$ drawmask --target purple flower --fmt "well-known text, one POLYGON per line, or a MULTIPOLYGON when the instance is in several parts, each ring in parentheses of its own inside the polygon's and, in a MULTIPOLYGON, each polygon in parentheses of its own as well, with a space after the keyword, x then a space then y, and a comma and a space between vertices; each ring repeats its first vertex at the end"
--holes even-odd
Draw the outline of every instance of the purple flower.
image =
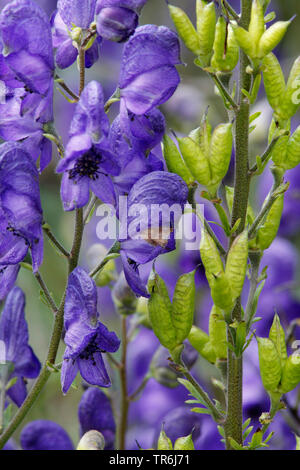
POLYGON ((90 24, 94 21, 96 0, 58 0, 57 7, 62 19, 69 29, 74 25, 83 29, 89 29, 90 24))
MULTIPOLYGON (((197 414, 191 411, 188 406, 180 406, 170 411, 166 414, 162 420, 164 430, 173 443, 180 437, 186 436, 192 433, 193 440, 197 440, 199 438, 201 431, 201 424, 202 418, 197 414)), ((161 429, 161 424, 157 432, 157 438, 161 429)))
POLYGON ((2 269, 7 266, 16 265, 23 260, 30 247, 32 258, 33 271, 36 272, 41 264, 43 258, 42 211, 40 197, 38 177, 38 173, 33 161, 29 154, 24 150, 20 144, 10 143, 6 143, 0 146, 0 268, 2 269))
MULTIPOLYGON (((175 219, 181 216, 185 204, 188 196, 188 189, 184 181, 177 174, 161 171, 155 171, 143 177, 135 183, 130 192, 127 199, 128 209, 127 226, 129 233, 131 227, 135 229, 134 220, 135 218, 132 213, 136 207, 140 207, 143 211, 139 216, 138 230, 132 234, 128 233, 126 239, 121 240, 121 248, 120 252, 124 269, 124 273, 128 283, 134 292, 138 295, 149 297, 148 293, 145 286, 140 277, 138 268, 140 264, 145 264, 153 260, 159 255, 171 251, 175 249, 175 237, 174 232, 176 221, 175 219), (164 209, 170 209, 170 217, 167 222, 163 220, 162 214, 158 214, 157 221, 151 212, 154 205, 161 205, 164 204, 164 209), (172 213, 172 205, 176 205, 177 210, 180 210, 180 214, 172 213)), ((123 216, 123 210, 119 208, 120 216, 123 216)))
POLYGON ((109 121, 104 109, 104 100, 102 87, 98 82, 92 81, 85 88, 76 107, 70 129, 70 139, 67 145, 65 158, 60 161, 57 168, 57 173, 63 173, 61 189, 61 196, 65 210, 68 211, 84 206, 88 201, 90 188, 103 202, 115 204, 115 195, 113 185, 109 175, 115 175, 119 174, 119 167, 115 156, 112 152, 108 138, 109 130, 109 121))
POLYGON ((20 438, 21 445, 23 450, 74 450, 72 442, 66 431, 61 426, 54 422, 47 420, 36 420, 27 424, 22 431, 20 438))
MULTIPOLYGON (((112 450, 114 447, 115 431, 115 423, 110 402, 104 393, 100 389, 94 388, 88 388, 83 394, 78 407, 78 415, 80 426, 80 436, 91 430, 96 430, 102 433, 105 439, 105 450, 112 450)), ((73 444, 67 432, 58 424, 52 421, 46 420, 35 420, 26 425, 22 431, 20 438, 21 445, 23 450, 74 450, 73 444)))
POLYGON ((126 41, 134 32, 138 24, 138 15, 145 4, 147 0, 98 0, 96 8, 97 20, 97 30, 99 35, 105 39, 120 42, 126 41))
MULTIPOLYGON (((31 103, 31 108, 37 105, 37 101, 42 99, 45 101, 44 108, 44 117, 46 122, 52 114, 52 105, 48 111, 48 115, 46 120, 46 112, 52 99, 54 66, 52 43, 50 24, 47 16, 43 10, 31 0, 14 0, 7 5, 2 11, 0 17, 0 33, 5 47, 9 52, 5 59, 5 66, 10 68, 14 73, 16 78, 25 85, 27 91, 31 91, 26 100, 31 103)), ((6 71, 0 68, 0 80, 8 77, 2 77, 1 72, 6 71)))
POLYGON ((25 378, 34 378, 38 376, 40 369, 40 363, 28 343, 29 338, 24 309, 25 305, 25 296, 20 288, 15 287, 8 296, 0 319, 0 340, 5 344, 5 360, 6 364, 2 367, 2 379, 4 374, 6 384, 13 378, 17 378, 17 383, 7 390, 7 395, 20 407, 27 395, 25 378))
POLYGON ((66 345, 61 373, 61 381, 63 393, 67 393, 78 372, 79 371, 84 380, 91 385, 97 385, 103 387, 109 387, 111 383, 102 358, 102 353, 107 352, 115 352, 119 348, 120 342, 115 333, 110 331, 98 320, 99 314, 97 311, 97 289, 95 283, 82 268, 78 267, 70 274, 66 295, 64 321, 66 333, 64 338, 66 345))
POLYGON ((129 130, 128 134, 125 133, 121 124, 121 115, 117 116, 111 127, 109 137, 113 151, 118 157, 118 162, 121 167, 120 174, 113 179, 115 190, 118 195, 128 194, 135 182, 150 172, 163 170, 164 166, 162 161, 149 151, 159 143, 162 138, 165 127, 165 121, 163 115, 158 109, 154 109, 146 115, 138 116, 132 114, 128 120, 129 130))
MULTIPOLYGON (((74 24, 77 26, 87 30, 94 19, 95 7, 96 0, 90 1, 62 1, 64 0, 58 2, 58 10, 53 14, 51 19, 52 31, 53 45, 56 49, 56 62, 59 68, 64 69, 73 64, 77 58, 78 54, 78 49, 73 45, 73 41, 70 34, 74 24)), ((101 42, 101 38, 97 37, 93 44, 85 53, 85 65, 88 69, 99 59, 99 45, 101 42)))
POLYGON ((79 402, 78 414, 80 425, 80 434, 81 436, 90 430, 96 430, 102 433, 105 439, 105 450, 111 450, 114 448, 114 444, 116 428, 115 422, 111 406, 110 401, 104 393, 98 388, 91 387, 86 390, 82 396, 80 403, 79 402))
POLYGON ((175 66, 176 64, 180 64, 180 48, 177 35, 168 28, 163 26, 148 25, 137 28, 134 34, 125 45, 122 60, 119 84, 121 92, 121 106, 125 104, 126 108, 133 113, 139 115, 147 113, 152 109, 168 100, 174 93, 180 81, 180 78, 175 66))
MULTIPOLYGON (((0 137, 4 140, 8 141, 21 142, 23 147, 32 157, 34 161, 40 160, 40 171, 44 170, 50 162, 52 157, 52 146, 51 141, 47 139, 44 135, 47 131, 47 125, 43 123, 43 116, 42 118, 43 109, 37 107, 35 112, 39 117, 34 116, 31 112, 25 109, 26 103, 23 98, 26 94, 24 96, 23 90, 19 89, 14 92, 13 96, 6 98, 6 102, 0 106, 0 137)), ((40 104, 45 104, 41 100, 40 104)))

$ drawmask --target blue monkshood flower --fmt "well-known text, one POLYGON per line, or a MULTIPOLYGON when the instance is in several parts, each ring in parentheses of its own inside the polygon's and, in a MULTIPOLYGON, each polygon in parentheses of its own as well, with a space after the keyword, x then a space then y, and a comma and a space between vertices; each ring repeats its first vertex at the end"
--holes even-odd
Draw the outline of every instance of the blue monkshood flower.
POLYGON ((159 110, 155 109, 145 116, 137 116, 132 114, 133 120, 130 120, 131 129, 129 136, 124 134, 120 121, 120 115, 114 120, 111 126, 109 137, 113 151, 118 157, 118 162, 121 168, 120 175, 113 177, 115 192, 119 195, 124 195, 129 193, 132 187, 140 178, 149 173, 155 171, 160 171, 164 169, 163 161, 150 151, 154 147, 159 143, 162 138, 165 127, 165 121, 163 116, 159 110))
POLYGON ((73 444, 67 432, 57 423, 47 420, 36 420, 27 424, 22 431, 20 438, 21 447, 24 450, 74 450, 73 444))
POLYGON ((38 172, 30 155, 23 149, 21 144, 10 142, 0 145, 0 270, 7 266, 16 265, 23 260, 30 248, 31 252, 33 271, 37 271, 42 262, 43 256, 43 246, 42 223, 43 217, 40 196, 38 176, 38 172))
POLYGON ((97 197, 106 203, 115 204, 115 194, 113 185, 110 175, 118 175, 120 171, 116 157, 111 150, 110 142, 108 138, 109 132, 109 121, 104 109, 104 100, 102 87, 98 82, 92 81, 85 88, 76 107, 70 129, 70 138, 66 148, 66 155, 59 163, 57 167, 57 173, 63 173, 61 189, 61 196, 65 210, 69 211, 83 206, 88 202, 90 189, 94 192, 97 197))
MULTIPOLYGON (((127 122, 125 125, 121 122, 122 118, 119 114, 112 124, 110 132, 110 139, 115 150, 117 150, 118 154, 128 153, 130 149, 134 152, 139 151, 143 153, 147 153, 160 143, 165 132, 166 125, 164 115, 157 109, 155 108, 143 115, 136 115, 130 112, 127 114, 127 122), (128 129, 129 132, 125 133, 124 128, 128 129)), ((128 158, 128 161, 131 157, 131 154, 128 158)))
MULTIPOLYGON (((51 20, 52 29, 53 45, 56 49, 56 62, 59 68, 63 69, 68 67, 74 63, 78 55, 78 50, 71 37, 72 29, 74 25, 87 31, 94 19, 96 0, 81 1, 65 1, 63 0, 58 2, 58 10, 52 15, 51 20)), ((85 52, 85 64, 86 68, 90 68, 99 58, 99 46, 101 42, 101 38, 97 37, 90 48, 85 52)))
MULTIPOLYGON (((112 450, 114 447, 115 433, 116 429, 115 422, 110 402, 106 395, 100 389, 94 388, 88 388, 83 394, 78 407, 78 415, 80 426, 80 436, 91 430, 96 430, 102 433, 105 439, 105 450, 112 450)), ((21 432, 20 440, 21 446, 23 450, 74 450, 73 444, 67 432, 58 424, 52 421, 46 420, 39 420, 28 423, 21 432)))
MULTIPOLYGON (((201 424, 202 418, 198 415, 190 410, 189 406, 180 406, 170 411, 163 417, 162 421, 164 430, 166 434, 171 440, 173 443, 180 437, 186 436, 192 434, 193 441, 196 441, 199 437, 201 433, 201 424)), ((161 424, 157 430, 157 438, 161 429, 161 424)))
POLYGON ((142 8, 145 4, 147 0, 98 0, 96 8, 97 22, 97 30, 99 35, 105 39, 120 42, 126 41, 134 32, 138 24, 139 14, 142 8))
POLYGON ((105 439, 105 450, 112 450, 114 447, 116 428, 114 417, 112 410, 110 401, 103 391, 97 388, 89 387, 84 393, 79 404, 78 414, 80 425, 80 436, 81 436, 90 430, 96 430, 102 433, 105 439))
POLYGON ((40 369, 40 363, 28 343, 29 337, 27 324, 25 318, 25 296, 20 288, 14 287, 7 297, 5 305, 0 318, 0 340, 4 342, 5 348, 5 364, 1 366, 1 372, 4 376, 6 383, 13 378, 17 378, 16 383, 7 391, 7 395, 15 402, 17 406, 21 406, 27 394, 26 385, 24 378, 28 378, 32 379, 38 376, 40 369))
MULTIPOLYGON (((128 230, 136 228, 135 221, 135 217, 131 214, 135 207, 140 207, 143 212, 139 214, 138 221, 138 229, 134 234, 127 233, 127 239, 120 239, 121 243, 121 248, 120 253, 122 260, 126 279, 131 288, 137 295, 149 297, 145 284, 141 280, 138 269, 140 264, 145 264, 154 259, 161 254, 169 252, 175 249, 175 235, 174 231, 177 220, 182 214, 188 195, 188 188, 184 181, 177 174, 161 171, 156 171, 146 175, 134 184, 128 196, 127 203, 127 214, 126 221, 128 230), (173 205, 177 205, 177 209, 180 209, 180 213, 174 214, 165 222, 159 213, 156 221, 152 213, 152 208, 164 204, 166 209, 170 209, 173 205)), ((122 207, 118 209, 121 217, 121 231, 124 223, 122 207)))
MULTIPOLYGON (((53 78, 54 72, 54 64, 51 31, 49 20, 46 14, 36 3, 31 0, 14 0, 7 5, 2 11, 0 17, 0 33, 4 45, 5 65, 9 67, 14 73, 16 78, 24 85, 28 95, 24 98, 26 108, 32 109, 39 108, 40 114, 43 114, 44 123, 52 119, 53 78), (43 105, 39 104, 42 98, 43 105), (40 111, 41 106, 44 112, 40 111)), ((2 66, 0 69, 0 79, 5 81, 5 76, 2 78, 2 66)))
POLYGON ((121 95, 121 111, 124 115, 124 107, 133 113, 139 115, 144 114, 168 100, 174 93, 180 81, 180 78, 175 66, 181 63, 180 56, 180 47, 177 35, 167 27, 151 25, 146 25, 137 28, 134 34, 125 45, 123 53, 119 83, 121 95))
POLYGON ((34 161, 39 160, 40 166, 40 171, 43 171, 51 161, 52 155, 52 145, 50 140, 44 137, 44 133, 47 133, 47 124, 43 124, 43 119, 36 119, 30 111, 24 112, 23 90, 19 89, 15 89, 11 96, 7 96, 5 104, 0 104, 0 138, 6 141, 22 142, 23 147, 32 157, 34 161))
POLYGON ((102 357, 102 353, 109 352, 115 352, 119 348, 120 342, 115 333, 108 330, 99 320, 99 314, 97 311, 97 289, 95 283, 81 267, 77 267, 70 275, 67 288, 65 305, 64 322, 66 333, 64 338, 66 345, 61 372, 61 381, 63 393, 67 393, 78 372, 79 371, 84 380, 91 385, 97 385, 103 387, 109 387, 111 383, 102 357))

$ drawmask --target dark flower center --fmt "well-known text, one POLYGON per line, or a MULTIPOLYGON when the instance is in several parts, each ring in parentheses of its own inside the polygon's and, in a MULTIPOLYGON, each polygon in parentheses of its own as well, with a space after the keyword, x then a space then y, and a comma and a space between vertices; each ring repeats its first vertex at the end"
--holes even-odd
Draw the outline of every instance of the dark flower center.
POLYGON ((99 169, 102 157, 99 153, 93 149, 85 153, 76 163, 75 167, 69 171, 69 178, 72 179, 81 178, 86 176, 94 181, 98 178, 100 173, 99 169))
MULTIPOLYGON (((7 231, 11 232, 13 236, 24 239, 26 245, 29 246, 30 246, 30 242, 27 239, 20 231, 9 225, 8 225, 6 229, 7 231)), ((38 241, 38 239, 36 239, 35 242, 36 244, 38 241)))
POLYGON ((80 353, 79 358, 85 360, 91 360, 93 365, 95 366, 96 364, 94 357, 95 352, 99 352, 103 353, 107 352, 99 348, 99 346, 96 340, 97 339, 97 335, 95 335, 90 342, 86 348, 80 353))

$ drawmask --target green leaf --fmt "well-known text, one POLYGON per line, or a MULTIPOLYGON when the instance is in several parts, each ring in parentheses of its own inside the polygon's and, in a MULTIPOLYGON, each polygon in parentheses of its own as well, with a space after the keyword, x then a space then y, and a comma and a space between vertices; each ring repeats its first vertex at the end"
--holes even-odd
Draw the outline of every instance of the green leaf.
POLYGON ((210 415, 211 414, 210 410, 206 409, 208 408, 203 408, 197 407, 196 408, 192 408, 191 411, 199 414, 206 414, 210 415))

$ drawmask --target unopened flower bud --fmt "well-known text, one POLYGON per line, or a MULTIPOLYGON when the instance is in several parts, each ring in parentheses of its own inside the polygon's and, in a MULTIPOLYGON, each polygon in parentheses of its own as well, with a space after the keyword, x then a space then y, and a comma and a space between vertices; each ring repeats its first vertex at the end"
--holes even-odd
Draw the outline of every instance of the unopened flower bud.
POLYGON ((129 286, 125 278, 124 272, 122 272, 119 277, 112 291, 112 297, 116 308, 119 314, 124 315, 130 315, 135 314, 138 300, 136 296, 132 290, 129 286))
POLYGON ((103 435, 98 431, 95 430, 91 430, 86 433, 83 436, 79 442, 78 447, 77 445, 77 450, 104 450, 105 444, 105 440, 103 435))

